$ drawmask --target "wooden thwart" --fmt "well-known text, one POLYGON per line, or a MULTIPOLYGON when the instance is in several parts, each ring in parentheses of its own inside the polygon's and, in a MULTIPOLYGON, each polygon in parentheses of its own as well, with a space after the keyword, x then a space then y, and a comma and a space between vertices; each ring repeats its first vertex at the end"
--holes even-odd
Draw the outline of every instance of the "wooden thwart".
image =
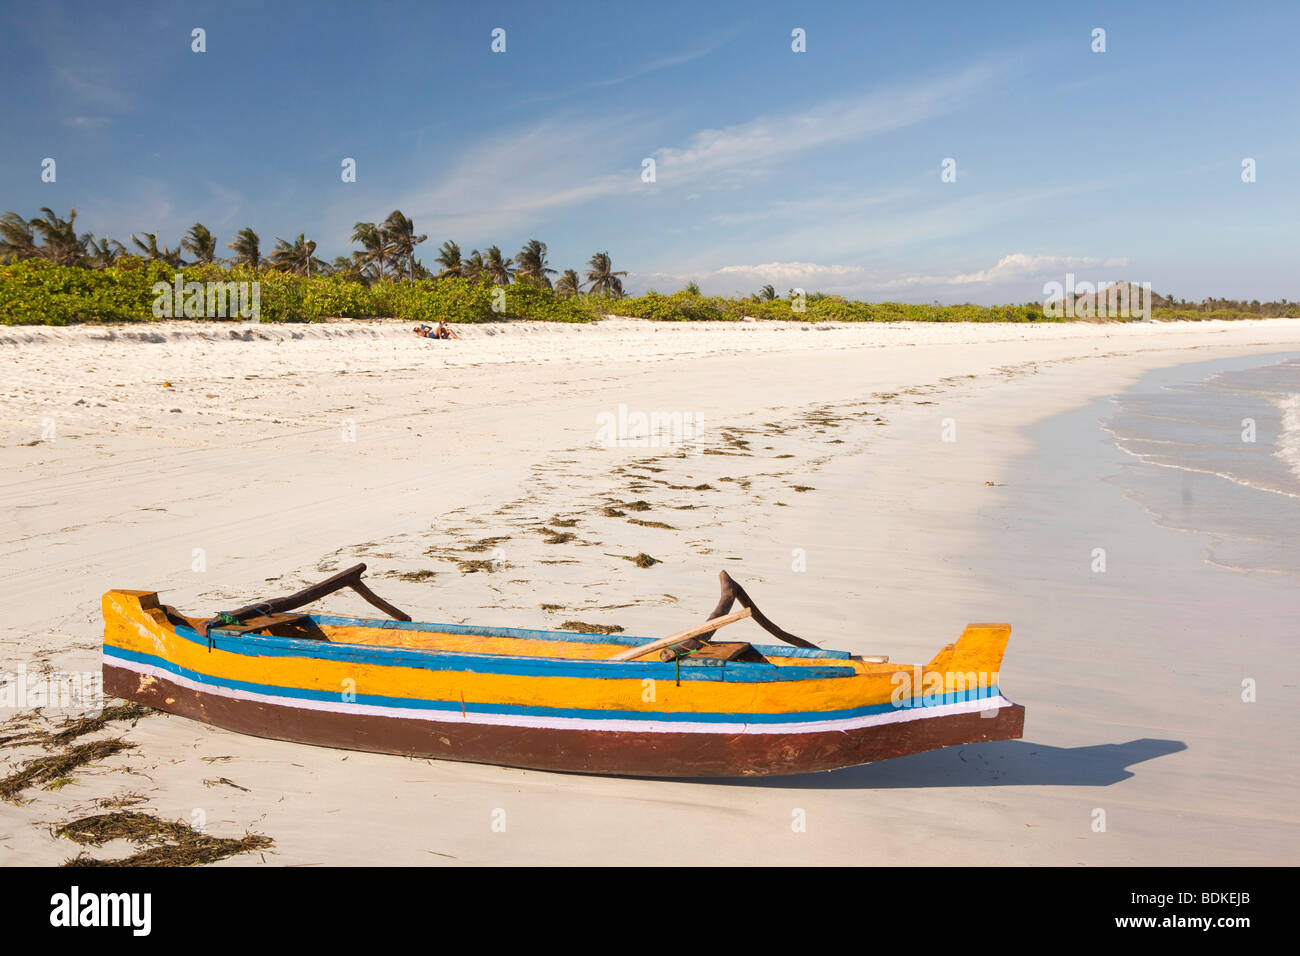
POLYGON ((745 608, 739 611, 716 618, 712 618, 704 623, 665 638, 647 644, 629 648, 607 659, 609 661, 627 661, 636 659, 650 653, 682 643, 706 633, 712 633, 723 626, 752 616, 751 608, 745 608))
POLYGON ((222 630, 234 634, 247 634, 284 625, 298 624, 306 619, 306 615, 289 613, 277 613, 271 615, 248 618, 238 625, 222 626, 218 625, 222 630))

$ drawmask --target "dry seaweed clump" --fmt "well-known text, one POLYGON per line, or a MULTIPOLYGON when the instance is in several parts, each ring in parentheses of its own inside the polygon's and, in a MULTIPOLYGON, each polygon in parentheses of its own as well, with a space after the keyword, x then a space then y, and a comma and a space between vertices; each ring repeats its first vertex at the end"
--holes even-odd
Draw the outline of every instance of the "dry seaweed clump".
POLYGON ((657 521, 649 521, 631 518, 627 520, 632 524, 644 527, 672 530, 678 530, 666 523, 657 521))
POLYGON ((74 746, 61 753, 31 759, 22 764, 20 768, 0 781, 0 798, 14 803, 25 788, 39 784, 57 784, 61 787, 66 781, 69 771, 108 757, 134 746, 121 738, 110 738, 74 746))
POLYGON ((580 621, 565 621, 560 626, 560 630, 592 634, 615 634, 624 632, 623 626, 592 624, 580 621))
POLYGON ((432 570, 423 569, 414 571, 397 573, 395 577, 399 580, 406 582, 420 583, 431 579, 436 576, 437 572, 432 570))
POLYGON ((58 731, 49 738, 52 744, 65 744, 80 736, 99 730, 112 720, 135 720, 154 712, 152 708, 133 702, 129 702, 104 708, 98 716, 69 720, 60 725, 58 731))
POLYGON ((20 715, 0 726, 0 730, 17 730, 22 732, 0 736, 0 747, 19 747, 39 744, 48 749, 64 745, 81 736, 100 730, 112 720, 136 720, 153 712, 152 708, 136 703, 124 703, 102 709, 97 716, 69 719, 61 722, 53 732, 32 727, 33 719, 32 715, 20 715))
POLYGON ((490 550, 498 546, 500 542, 510 540, 510 536, 498 536, 496 537, 489 537, 480 539, 474 543, 463 548, 464 551, 469 552, 478 553, 490 550))
POLYGON ((99 846, 114 840, 127 840, 141 850, 127 857, 113 860, 101 860, 84 853, 66 861, 64 866, 186 866, 216 862, 241 853, 270 848, 274 843, 269 837, 248 833, 241 838, 221 838, 202 833, 179 821, 166 821, 152 815, 135 811, 117 811, 82 818, 60 826, 54 831, 56 836, 64 837, 82 845, 99 846))

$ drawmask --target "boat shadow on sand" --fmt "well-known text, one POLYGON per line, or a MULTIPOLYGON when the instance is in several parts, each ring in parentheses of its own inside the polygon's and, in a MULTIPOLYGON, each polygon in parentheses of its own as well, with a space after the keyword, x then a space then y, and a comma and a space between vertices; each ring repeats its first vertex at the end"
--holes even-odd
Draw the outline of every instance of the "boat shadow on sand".
POLYGON ((1187 749, 1185 742, 1144 737, 1125 743, 1062 748, 1018 740, 1008 740, 951 747, 830 772, 774 777, 713 779, 693 781, 717 784, 795 789, 899 789, 977 786, 1109 786, 1136 776, 1128 767, 1187 749))

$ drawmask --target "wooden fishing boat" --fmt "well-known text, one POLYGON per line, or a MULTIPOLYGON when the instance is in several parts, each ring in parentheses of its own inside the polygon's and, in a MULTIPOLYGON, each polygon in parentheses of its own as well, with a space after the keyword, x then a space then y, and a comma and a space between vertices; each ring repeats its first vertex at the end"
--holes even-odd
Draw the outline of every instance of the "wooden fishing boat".
POLYGON ((722 777, 793 774, 836 769, 958 744, 1021 737, 1024 709, 1001 696, 997 674, 1011 628, 1004 624, 973 624, 925 665, 907 666, 817 647, 773 625, 724 571, 722 599, 706 623, 663 639, 540 630, 417 623, 366 588, 359 565, 299 593, 202 620, 161 605, 155 592, 114 589, 103 596, 105 693, 242 733, 324 746, 556 771, 660 777, 722 777), (343 587, 351 587, 395 620, 289 612, 343 587), (749 617, 783 644, 713 642, 717 629, 749 617))

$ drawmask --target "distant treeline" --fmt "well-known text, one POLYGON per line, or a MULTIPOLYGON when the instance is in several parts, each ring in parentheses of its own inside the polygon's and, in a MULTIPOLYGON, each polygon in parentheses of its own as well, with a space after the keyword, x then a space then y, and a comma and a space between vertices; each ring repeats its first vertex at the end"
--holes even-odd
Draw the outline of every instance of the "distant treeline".
MULTIPOLYGON (((217 237, 197 222, 174 249, 159 245, 155 233, 132 238, 135 254, 118 241, 75 232, 76 209, 66 219, 43 207, 40 217, 28 220, 12 212, 0 217, 0 325, 151 321, 168 317, 240 319, 226 308, 213 310, 211 293, 189 309, 185 289, 257 282, 258 318, 263 321, 307 322, 330 318, 399 318, 414 321, 482 322, 515 319, 582 323, 610 314, 664 321, 768 319, 803 321, 927 321, 1034 322, 1059 320, 1045 317, 1041 302, 1001 306, 871 303, 820 293, 779 296, 771 284, 746 297, 705 296, 693 282, 678 292, 627 297, 607 251, 593 254, 582 277, 574 268, 559 274, 547 264, 547 244, 531 239, 516 256, 506 257, 497 245, 463 255, 457 242, 443 242, 431 271, 414 254, 428 236, 416 234, 413 221, 396 209, 381 223, 357 222, 351 240, 361 248, 327 263, 315 257, 316 243, 301 234, 291 243, 279 238, 271 254, 263 258, 258 235, 246 227, 228 245, 231 257, 217 257, 217 237), (161 311, 158 305, 162 288, 177 290, 161 311)), ((1296 303, 1210 299, 1194 304, 1152 293, 1154 319, 1254 318, 1298 314, 1296 303)))

